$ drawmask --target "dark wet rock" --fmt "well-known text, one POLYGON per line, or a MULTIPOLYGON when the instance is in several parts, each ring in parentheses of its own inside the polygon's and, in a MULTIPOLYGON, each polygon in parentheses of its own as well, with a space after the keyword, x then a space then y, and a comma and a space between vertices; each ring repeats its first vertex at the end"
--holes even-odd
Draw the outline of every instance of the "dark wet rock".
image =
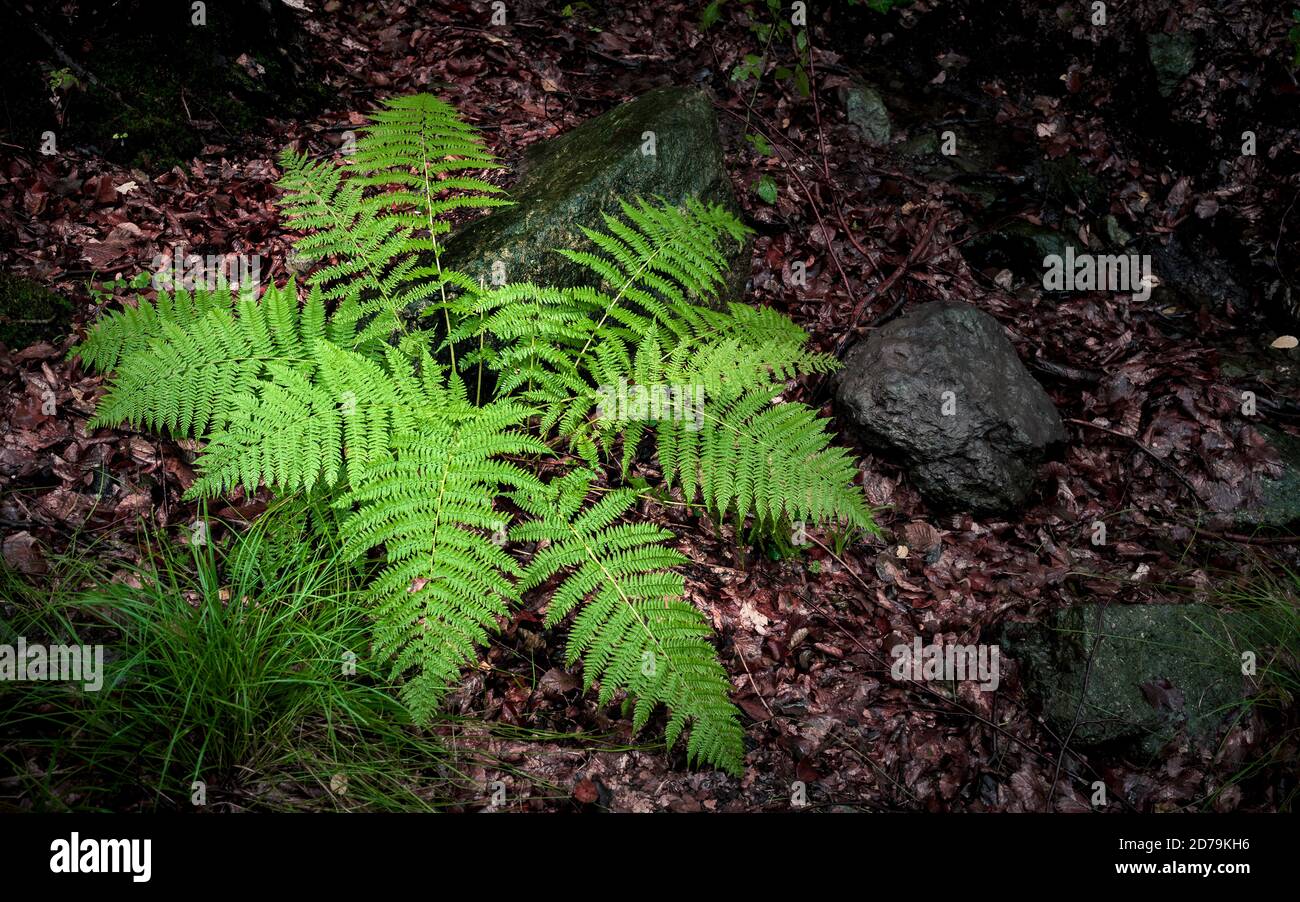
POLYGON ((975 236, 963 243, 960 250, 969 263, 979 269, 1010 269, 1013 273, 1041 286, 1046 267, 1043 260, 1050 255, 1065 258, 1068 249, 1072 247, 1076 256, 1088 251, 1070 232, 1032 223, 1021 218, 999 228, 975 236))
POLYGON ((880 94, 873 86, 861 81, 854 81, 845 91, 845 108, 848 121, 852 124, 867 143, 874 146, 883 146, 889 143, 892 133, 889 110, 880 94))
POLYGON ((0 272, 0 342, 11 350, 19 350, 39 341, 54 341, 66 334, 70 326, 72 305, 67 299, 32 280, 0 272))
POLYGON ((837 381, 837 401, 844 417, 867 446, 898 454, 927 500, 944 507, 989 512, 1012 510, 1026 500, 1036 467, 1048 445, 1066 439, 1062 422, 1050 399, 1025 368, 998 322, 983 312, 963 304, 930 302, 877 330, 850 351, 837 381))
MULTIPOLYGON (((579 227, 604 228, 601 213, 619 214, 619 200, 660 197, 680 205, 690 198, 721 205, 740 215, 724 165, 717 120, 708 96, 702 90, 672 87, 654 90, 562 135, 533 145, 526 151, 519 180, 509 193, 516 205, 503 208, 452 235, 443 253, 443 264, 493 285, 493 265, 499 262, 504 280, 568 286, 590 282, 590 273, 553 251, 557 248, 587 250, 592 246, 579 227)), ((742 296, 749 271, 749 248, 731 247, 732 276, 728 287, 733 300, 742 296)))
POLYGON ((1249 302, 1250 294, 1238 278, 1235 267, 1219 254, 1205 237, 1173 234, 1166 243, 1154 242, 1148 245, 1153 271, 1160 283, 1152 293, 1156 304, 1179 303, 1190 306, 1207 305, 1221 312, 1230 306, 1240 310, 1249 302))
POLYGON ((1076 206, 1081 204, 1093 210, 1102 210, 1108 200, 1108 191, 1100 179, 1092 173, 1072 154, 1056 159, 1035 161, 1031 166, 1030 171, 1034 187, 1046 198, 1056 204, 1076 206))
POLYGON ((1160 33, 1148 35, 1147 39, 1148 55, 1155 72, 1158 91, 1164 97, 1169 97, 1195 66, 1197 46, 1195 37, 1190 34, 1181 32, 1173 34, 1160 33))
POLYGON ((1228 635, 1240 635, 1242 627, 1233 616, 1204 605, 1087 605, 1059 610, 1040 623, 1009 623, 1002 638, 1006 653, 1020 664, 1028 693, 1035 698, 1052 729, 1062 738, 1072 730, 1071 746, 1085 748, 1113 742, 1131 744, 1154 756, 1184 725, 1191 739, 1211 737, 1230 709, 1242 698, 1241 658, 1228 635))

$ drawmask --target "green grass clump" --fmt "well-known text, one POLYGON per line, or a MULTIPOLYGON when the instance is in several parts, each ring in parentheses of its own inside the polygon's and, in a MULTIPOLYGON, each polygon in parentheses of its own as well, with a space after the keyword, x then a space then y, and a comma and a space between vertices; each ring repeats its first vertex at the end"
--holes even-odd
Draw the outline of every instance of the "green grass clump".
POLYGON ((311 524, 314 513, 301 504, 281 506, 243 534, 192 546, 162 536, 150 546, 148 563, 113 577, 89 560, 67 562, 49 590, 37 592, 7 572, 5 596, 18 601, 14 618, 0 620, 0 641, 105 645, 103 685, 98 692, 85 691, 79 682, 0 683, 0 773, 0 797, 19 807, 46 810, 183 810, 192 807, 196 780, 206 784, 206 805, 220 808, 321 808, 417 810, 439 807, 463 781, 444 746, 430 733, 415 727, 374 666, 368 647, 368 623, 357 601, 357 571, 339 564, 337 544, 311 524))
POLYGON ((1232 611, 1224 620, 1234 656, 1253 656, 1254 672, 1244 674, 1253 687, 1238 718, 1254 713, 1275 728, 1270 734, 1275 736, 1267 748, 1256 754, 1205 802, 1210 803, 1231 786, 1267 775, 1286 775, 1279 785, 1287 787, 1275 803, 1279 812, 1293 812, 1300 789, 1300 771, 1295 754, 1300 738, 1300 720, 1297 716, 1297 701, 1300 697, 1300 573, 1275 561, 1259 560, 1246 577, 1222 584, 1216 589, 1217 602, 1232 611))

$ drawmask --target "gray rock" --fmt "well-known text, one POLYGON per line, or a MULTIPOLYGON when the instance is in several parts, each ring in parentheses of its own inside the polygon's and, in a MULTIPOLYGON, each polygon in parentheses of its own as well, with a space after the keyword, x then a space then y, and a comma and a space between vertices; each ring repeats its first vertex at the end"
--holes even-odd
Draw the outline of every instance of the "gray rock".
MULTIPOLYGON (((493 263, 501 262, 506 280, 562 286, 590 283, 590 273, 553 251, 558 248, 590 251, 592 245, 579 228, 604 229, 601 212, 618 214, 620 199, 661 197, 678 205, 693 197, 709 203, 719 203, 740 215, 724 165, 717 120, 707 94, 697 89, 671 87, 654 90, 566 133, 534 145, 526 150, 519 180, 509 193, 514 204, 476 221, 451 236, 443 252, 443 264, 492 285, 493 263), (643 152, 651 138, 653 132, 653 153, 643 152)), ((731 248, 730 299, 740 299, 749 271, 749 247, 731 248)))
POLYGON ((1170 97, 1181 80, 1191 72, 1195 65, 1197 48, 1195 36, 1187 33, 1180 32, 1173 34, 1158 33, 1147 36, 1148 54, 1152 65, 1155 70, 1158 90, 1162 97, 1170 97))
POLYGON ((1047 445, 1065 440, 1064 426, 1050 399, 1024 367, 996 319, 963 303, 931 302, 884 326, 851 349, 837 383, 837 401, 844 417, 867 445, 899 454, 919 489, 931 502, 946 507, 987 512, 1007 511, 1024 502, 1033 480, 1033 472, 1047 445))
POLYGON ((889 143, 892 133, 891 121, 888 109, 879 93, 872 87, 864 82, 854 81, 845 91, 845 106, 847 119, 858 131, 867 143, 874 146, 883 146, 889 143))
POLYGON ((1042 713, 1061 739, 1074 728, 1070 746, 1086 748, 1110 742, 1130 744, 1153 756, 1185 725, 1189 736, 1198 740, 1212 735, 1227 712, 1241 700, 1243 684, 1240 657, 1228 637, 1244 628, 1233 616, 1204 605, 1103 605, 1087 604, 1056 611, 1041 623, 1009 623, 1002 638, 1007 654, 1021 665, 1027 691, 1041 703, 1042 713))

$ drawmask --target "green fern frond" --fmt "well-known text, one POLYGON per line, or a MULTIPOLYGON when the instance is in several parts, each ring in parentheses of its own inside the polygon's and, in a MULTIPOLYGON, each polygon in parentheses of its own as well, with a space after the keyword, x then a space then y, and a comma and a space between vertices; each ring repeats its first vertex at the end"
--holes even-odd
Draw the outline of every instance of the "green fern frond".
POLYGON ((454 107, 430 95, 418 94, 384 100, 381 107, 370 114, 368 125, 363 126, 350 164, 359 175, 352 180, 361 187, 385 189, 369 201, 382 208, 395 208, 400 219, 413 230, 425 229, 430 237, 449 231, 444 216, 456 209, 495 207, 510 203, 495 196, 503 190, 481 179, 456 174, 469 170, 485 170, 502 168, 488 151, 476 129, 461 120, 454 107))
POLYGON ((121 360, 147 348, 150 342, 161 337, 164 324, 171 324, 184 330, 213 310, 228 309, 234 305, 235 293, 228 289, 210 290, 199 288, 194 291, 159 291, 155 302, 139 295, 134 305, 101 316, 88 331, 85 339, 69 351, 69 358, 79 357, 90 370, 106 373, 115 368, 121 360))
POLYGON ((304 263, 325 263, 310 276, 311 284, 320 288, 325 299, 342 301, 335 314, 333 338, 338 340, 348 333, 356 333, 347 346, 362 346, 383 340, 405 328, 399 314, 404 310, 403 288, 417 262, 411 254, 411 228, 398 217, 384 214, 373 206, 364 203, 363 188, 355 180, 343 179, 343 171, 330 161, 316 161, 286 149, 280 159, 283 174, 278 184, 283 193, 278 202, 289 225, 303 234, 294 241, 294 254, 304 263))
POLYGON ((701 612, 683 600, 684 580, 671 569, 687 562, 685 556, 665 545, 671 534, 653 524, 618 522, 636 502, 635 491, 613 490, 583 510, 579 510, 591 474, 578 471, 553 484, 548 505, 523 497, 520 503, 538 518, 516 526, 511 535, 515 540, 545 541, 524 573, 518 587, 525 591, 542 584, 558 571, 566 574, 550 599, 545 625, 552 627, 577 610, 569 634, 566 656, 569 665, 582 661, 586 689, 600 682, 599 704, 605 705, 622 689, 635 699, 633 730, 640 731, 660 703, 670 710, 666 739, 670 748, 689 724, 688 760, 705 762, 737 774, 743 770, 743 736, 738 711, 729 699, 730 684, 709 641, 711 631, 701 612))
MULTIPOLYGON (((448 335, 447 344, 471 338, 492 336, 484 351, 462 359, 462 365, 483 364, 497 373, 497 395, 518 394, 543 409, 542 429, 566 436, 589 460, 595 452, 586 423, 598 400, 602 387, 629 377, 639 342, 656 331, 678 347, 678 361, 690 360, 704 346, 693 339, 713 339, 719 330, 744 334, 738 322, 725 324, 728 314, 697 305, 697 299, 713 300, 722 283, 726 261, 720 245, 728 237, 741 241, 748 230, 725 210, 690 200, 682 210, 666 202, 622 204, 624 219, 605 216, 606 231, 584 230, 597 249, 592 252, 559 251, 600 278, 602 286, 556 290, 521 283, 475 294, 457 310, 462 325, 448 335)), ((756 361, 775 356, 775 366, 764 374, 763 381, 816 359, 812 356, 740 347, 738 342, 730 364, 745 361, 757 373, 756 361)))
POLYGON ((492 405, 460 418, 449 418, 416 432, 393 435, 388 451, 349 472, 350 485, 338 506, 350 511, 342 527, 345 556, 355 559, 378 547, 384 548, 385 565, 366 591, 374 610, 376 651, 393 658, 392 679, 405 676, 401 694, 416 719, 430 718, 463 667, 474 665, 478 647, 486 643, 518 593, 510 578, 520 575, 518 565, 493 538, 502 535, 509 518, 494 508, 492 500, 505 487, 527 495, 543 493, 543 486, 529 473, 501 457, 550 453, 544 444, 515 430, 531 411, 509 402, 492 405))
POLYGON ((661 379, 700 383, 710 397, 719 398, 733 396, 762 385, 783 383, 802 375, 831 373, 838 367, 838 361, 831 355, 808 350, 809 335, 787 317, 773 310, 731 302, 725 311, 696 308, 688 335, 676 334, 661 379))
MULTIPOLYGON (((442 269, 439 236, 451 228, 446 218, 456 210, 489 208, 508 204, 498 187, 463 172, 499 168, 474 128, 462 121, 451 106, 425 93, 385 101, 363 128, 348 168, 350 178, 331 162, 316 162, 290 152, 282 156, 282 206, 290 223, 305 234, 295 242, 295 251, 305 262, 326 264, 312 278, 326 289, 326 298, 341 300, 331 339, 348 347, 368 347, 406 329, 404 317, 409 310, 446 307, 450 285, 454 294, 478 287, 464 274, 442 269), (350 331, 356 334, 350 341, 343 340, 350 331)), ((443 314, 447 330, 453 327, 449 315, 443 314)))
POLYGON ((305 349, 313 366, 293 368, 276 363, 267 364, 267 379, 261 381, 231 409, 228 424, 214 432, 197 463, 201 476, 190 489, 188 497, 212 497, 242 484, 249 491, 262 483, 284 492, 308 491, 319 483, 332 487, 349 471, 389 453, 392 435, 410 433, 474 411, 460 392, 445 387, 442 369, 425 348, 388 348, 381 362, 320 339, 305 349))
POLYGON ((831 446, 826 421, 808 406, 795 402, 776 403, 771 390, 758 388, 730 401, 707 401, 702 412, 704 429, 689 421, 668 420, 656 423, 659 457, 668 486, 677 483, 688 501, 698 497, 717 520, 732 514, 740 521, 752 514, 756 522, 772 531, 783 522, 840 523, 873 532, 878 531, 862 491, 852 484, 858 470, 846 450, 831 446))
POLYGON ((186 497, 211 497, 241 485, 250 493, 262 483, 286 492, 309 491, 319 482, 332 487, 339 479, 342 463, 339 438, 341 414, 329 395, 298 369, 274 362, 267 366, 268 379, 260 382, 252 392, 239 396, 230 411, 230 423, 213 434, 198 461, 201 477, 192 485, 186 497))
POLYGON ((309 344, 323 330, 324 312, 320 294, 313 292, 304 308, 299 308, 294 284, 279 288, 270 285, 260 303, 249 296, 241 297, 233 306, 212 304, 203 314, 192 318, 183 326, 167 318, 157 321, 158 335, 125 353, 91 424, 93 428, 123 424, 169 432, 179 437, 204 435, 210 430, 221 429, 256 390, 269 365, 309 369, 309 344))
POLYGON ((725 282, 726 260, 721 244, 728 235, 739 244, 750 230, 719 205, 707 206, 692 198, 681 208, 660 199, 657 204, 638 199, 634 205, 620 200, 623 220, 604 213, 605 233, 584 227, 583 231, 600 252, 558 250, 561 255, 585 268, 602 281, 607 291, 587 294, 587 301, 601 310, 597 329, 610 319, 634 335, 639 334, 655 321, 668 325, 674 318, 672 308, 687 302, 711 302, 725 282))

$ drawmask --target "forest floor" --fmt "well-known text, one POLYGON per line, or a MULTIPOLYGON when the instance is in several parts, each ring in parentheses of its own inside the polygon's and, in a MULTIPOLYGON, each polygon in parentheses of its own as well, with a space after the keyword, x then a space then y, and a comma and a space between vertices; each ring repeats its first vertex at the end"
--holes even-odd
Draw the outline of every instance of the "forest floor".
MULTIPOLYGON (((1035 713, 1011 661, 996 693, 891 681, 886 661, 892 637, 920 634, 962 642, 996 642, 1000 625, 1085 599, 1127 603, 1205 599, 1218 584, 1267 561, 1297 562, 1288 537, 1243 535, 1228 516, 1262 451, 1236 415, 1241 392, 1221 371, 1226 347, 1259 354, 1280 332, 1252 309, 1164 307, 1097 292, 1046 301, 1041 292, 969 265, 959 247, 980 230, 960 189, 917 173, 893 155, 864 143, 846 120, 841 94, 858 68, 897 54, 929 81, 961 81, 997 110, 997 124, 1043 157, 1078 155, 1108 190, 1104 203, 1159 236, 1191 217, 1235 222, 1246 248, 1278 243, 1273 259, 1295 262, 1295 225, 1282 237, 1297 191, 1298 122, 1260 131, 1260 157, 1291 161, 1281 171, 1250 163, 1219 168, 1181 131, 1163 148, 1124 109, 1123 59, 1089 59, 1090 41, 1025 0, 976 27, 935 25, 945 4, 920 2, 882 17, 862 7, 833 11, 854 27, 811 26, 807 97, 792 78, 732 79, 744 56, 764 53, 736 3, 707 31, 699 27, 700 4, 674 2, 554 9, 511 3, 509 24, 494 28, 480 4, 329 3, 304 17, 333 99, 315 119, 269 120, 254 134, 226 134, 217 122, 208 145, 188 165, 150 173, 71 151, 49 159, 0 147, 1 262, 72 297, 82 325, 109 301, 86 283, 146 271, 155 255, 177 244, 261 255, 263 280, 283 280, 291 243, 274 208, 277 154, 287 145, 329 155, 380 97, 427 89, 452 102, 509 165, 528 147, 661 84, 702 84, 714 93, 729 173, 757 235, 748 301, 788 312, 825 351, 926 300, 963 300, 997 317, 1066 420, 1070 441, 1044 469, 1030 505, 1011 518, 933 512, 893 462, 863 454, 863 487, 886 533, 833 555, 820 543, 792 558, 739 552, 733 531, 672 507, 647 507, 694 563, 685 570, 689 597, 711 619, 746 722, 748 754, 744 778, 687 769, 681 748, 665 754, 654 723, 635 740, 615 707, 601 711, 565 670, 555 636, 541 631, 540 598, 520 610, 452 700, 457 743, 482 746, 506 768, 477 764, 476 781, 505 780, 513 808, 606 807, 618 810, 788 810, 794 781, 805 782, 810 807, 879 810, 1083 811, 1099 779, 1128 810, 1274 810, 1294 784, 1294 767, 1266 766, 1240 782, 1233 777, 1283 739, 1282 727, 1253 710, 1207 747, 1175 743, 1155 762, 1075 751, 1035 713), (937 554, 899 554, 912 535, 939 542, 937 554), (1094 520, 1107 521, 1113 541, 1094 548, 1087 533, 1094 520), (768 204, 752 188, 766 174, 779 190, 768 204), (1024 49, 1049 37, 1059 43, 1048 59, 1024 49), (808 286, 795 285, 793 262, 807 263, 808 286), (774 150, 764 155, 744 135, 763 134, 774 150), (991 52, 995 32, 1009 45, 991 52)), ((64 358, 69 342, 12 349, 0 359, 0 463, 8 480, 0 515, 7 564, 39 580, 51 550, 93 541, 98 554, 132 560, 144 525, 182 530, 196 512, 181 496, 193 479, 193 447, 125 430, 86 430, 103 380, 64 358), (100 504, 85 487, 106 472, 117 486, 100 504), (43 413, 44 392, 56 393, 57 412, 43 413)), ((1234 3, 1230 12, 1139 0, 1111 27, 1156 30, 1173 23, 1259 50, 1203 61, 1175 101, 1182 128, 1213 130, 1224 108, 1296 93, 1271 60, 1289 58, 1285 26, 1265 2, 1234 3)), ((266 499, 235 499, 215 516, 239 522, 257 516, 266 499)), ((835 410, 812 382, 791 387, 792 396, 835 410)), ((1297 424, 1295 401, 1276 389, 1279 422, 1297 424)), ((795 60, 796 50, 773 42, 769 63, 795 60)), ((1279 757, 1295 759, 1294 733, 1279 757)))

